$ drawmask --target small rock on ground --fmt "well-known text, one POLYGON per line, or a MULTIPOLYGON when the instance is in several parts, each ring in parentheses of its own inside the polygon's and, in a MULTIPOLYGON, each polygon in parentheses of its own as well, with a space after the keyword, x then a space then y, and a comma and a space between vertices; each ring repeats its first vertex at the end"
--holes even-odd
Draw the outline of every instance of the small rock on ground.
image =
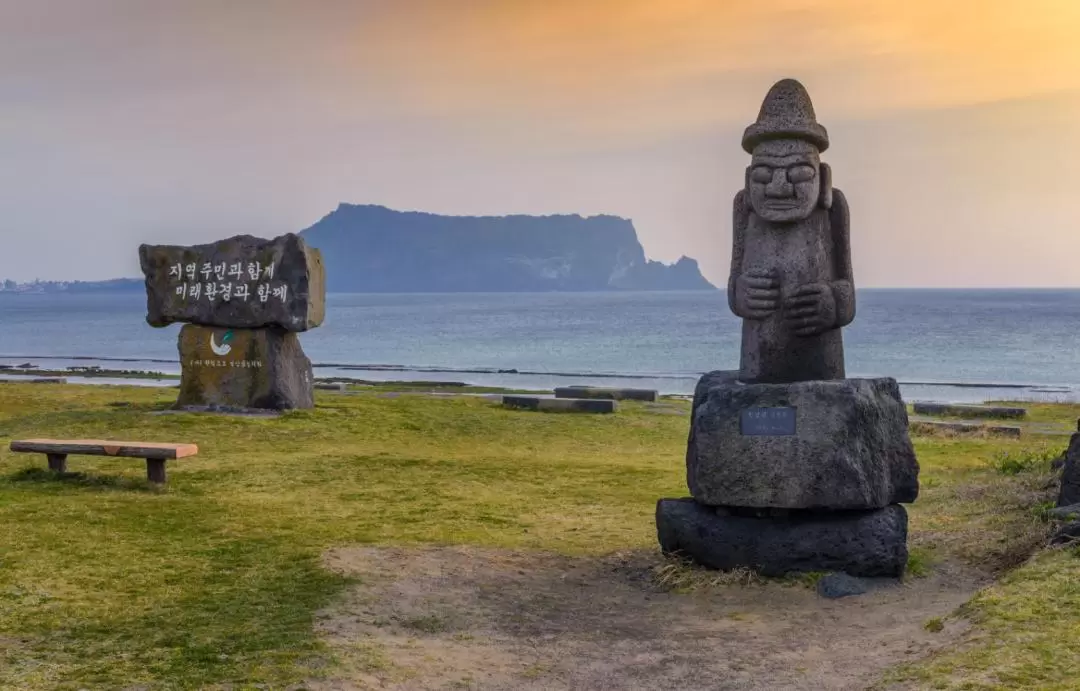
POLYGON ((817 583, 817 593, 825 598, 834 599, 866 593, 869 588, 867 583, 861 579, 853 577, 843 572, 838 572, 825 575, 817 583))

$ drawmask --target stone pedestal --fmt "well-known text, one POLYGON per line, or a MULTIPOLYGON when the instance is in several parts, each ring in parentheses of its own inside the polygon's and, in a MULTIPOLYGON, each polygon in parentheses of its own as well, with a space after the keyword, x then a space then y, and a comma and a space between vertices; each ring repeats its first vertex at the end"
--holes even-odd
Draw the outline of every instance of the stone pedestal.
POLYGON ((770 384, 744 384, 729 372, 714 372, 703 376, 695 392, 687 454, 687 479, 692 499, 661 499, 657 507, 657 532, 662 549, 669 553, 680 552, 711 568, 751 567, 769 576, 794 571, 844 571, 855 576, 894 576, 902 574, 907 558, 907 516, 901 504, 914 501, 918 493, 918 465, 908 433, 908 417, 895 379, 846 379, 770 384))
POLYGON ((180 330, 179 351, 182 368, 180 391, 176 407, 183 409, 248 409, 279 410, 312 408, 314 404, 312 366, 301 347, 297 334, 274 328, 251 329, 217 328, 187 324, 180 330))
POLYGON ((769 516, 739 515, 724 507, 710 507, 687 498, 659 500, 656 512, 658 536, 662 550, 667 553, 680 553, 707 567, 726 570, 747 566, 766 576, 779 576, 790 572, 841 571, 858 577, 901 576, 907 563, 907 514, 902 506, 896 505, 869 511, 815 512, 793 512, 787 515, 769 516))
POLYGON ((706 505, 769 508, 845 510, 872 509, 914 501, 918 492, 918 466, 908 432, 908 419, 898 386, 892 378, 795 382, 788 384, 744 384, 732 380, 716 382, 703 393, 693 414, 693 442, 687 450, 687 476, 690 492, 696 500, 706 505), (787 428, 769 426, 783 422, 787 428))

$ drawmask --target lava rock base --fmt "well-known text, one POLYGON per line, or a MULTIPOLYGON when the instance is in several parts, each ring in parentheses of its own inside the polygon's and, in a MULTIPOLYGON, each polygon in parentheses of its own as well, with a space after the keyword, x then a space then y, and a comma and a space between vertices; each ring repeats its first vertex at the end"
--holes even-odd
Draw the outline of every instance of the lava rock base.
POLYGON ((907 513, 900 504, 869 511, 815 512, 796 511, 781 515, 745 515, 725 508, 702 505, 691 498, 662 499, 657 503, 656 518, 659 543, 666 554, 681 554, 707 567, 724 570, 742 567, 750 568, 766 576, 779 576, 794 572, 841 571, 855 577, 897 577, 903 574, 907 561, 907 513))

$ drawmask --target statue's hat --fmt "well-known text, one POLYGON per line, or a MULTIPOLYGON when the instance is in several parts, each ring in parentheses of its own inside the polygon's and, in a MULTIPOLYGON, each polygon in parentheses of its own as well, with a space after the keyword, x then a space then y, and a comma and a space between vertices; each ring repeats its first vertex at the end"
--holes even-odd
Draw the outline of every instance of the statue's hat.
POLYGON ((756 122, 745 129, 741 145, 748 153, 752 153, 755 146, 764 141, 780 139, 800 139, 814 144, 820 152, 824 152, 829 146, 828 134, 825 128, 817 122, 812 102, 806 89, 801 83, 793 79, 785 79, 778 82, 770 89, 763 102, 756 122))

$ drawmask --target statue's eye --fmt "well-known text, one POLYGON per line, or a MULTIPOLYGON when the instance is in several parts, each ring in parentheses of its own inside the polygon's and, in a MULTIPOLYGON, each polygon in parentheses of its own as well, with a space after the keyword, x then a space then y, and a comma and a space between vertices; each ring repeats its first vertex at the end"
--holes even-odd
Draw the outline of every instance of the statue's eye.
POLYGON ((808 165, 798 165, 788 169, 788 180, 792 183, 808 182, 814 179, 816 172, 812 166, 808 165))
POLYGON ((751 171, 751 180, 758 183, 768 183, 772 181, 773 175, 773 170, 766 166, 757 166, 751 171))

